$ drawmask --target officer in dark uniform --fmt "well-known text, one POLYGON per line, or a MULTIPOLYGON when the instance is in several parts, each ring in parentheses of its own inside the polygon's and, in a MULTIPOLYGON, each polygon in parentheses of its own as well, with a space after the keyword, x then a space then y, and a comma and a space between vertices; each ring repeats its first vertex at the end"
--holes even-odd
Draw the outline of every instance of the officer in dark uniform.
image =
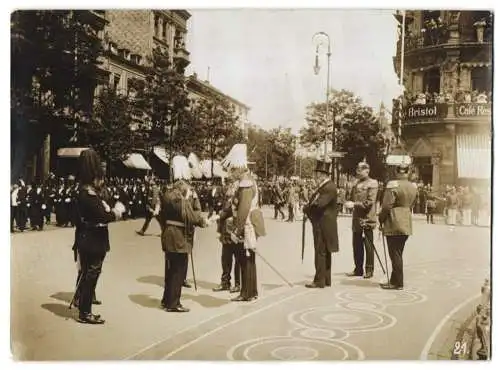
POLYGON ((334 182, 330 178, 330 163, 326 162, 318 161, 316 169, 316 175, 319 183, 319 187, 312 195, 308 203, 304 208, 304 213, 312 223, 313 231, 315 255, 315 274, 314 281, 310 284, 306 284, 306 288, 323 288, 326 286, 331 286, 331 254, 339 251, 338 241, 337 218, 337 189, 334 182))
POLYGON ((360 162, 357 167, 357 175, 358 179, 351 190, 350 200, 355 203, 352 218, 352 239, 355 268, 353 272, 346 274, 349 276, 363 276, 363 264, 366 250, 365 272, 364 277, 368 279, 373 277, 374 265, 373 230, 376 226, 377 222, 376 213, 376 204, 378 189, 378 181, 369 177, 370 166, 364 162, 360 162), (364 242, 363 237, 370 240, 364 242))
POLYGON ((68 178, 66 190, 66 195, 65 202, 67 214, 67 221, 65 225, 71 227, 75 226, 76 218, 77 217, 76 212, 77 200, 75 188, 75 175, 69 175, 68 178))
POLYGON ((45 210, 44 197, 41 185, 34 184, 30 192, 30 220, 33 231, 34 230, 42 231, 44 223, 43 220, 43 213, 45 210))
POLYGON ((46 225, 49 225, 51 221, 51 217, 54 207, 55 195, 56 195, 54 187, 49 183, 51 182, 47 182, 47 185, 45 186, 44 193, 44 199, 46 207, 44 211, 44 216, 46 225))
POLYGON ((87 324, 103 324, 104 320, 97 315, 92 315, 92 303, 105 255, 110 249, 109 240, 108 223, 121 218, 124 209, 116 208, 112 210, 106 202, 99 196, 99 190, 103 184, 103 172, 98 154, 92 148, 81 152, 79 159, 79 179, 82 186, 78 199, 77 206, 78 216, 75 234, 75 241, 74 245, 80 259, 81 276, 77 289, 79 296, 78 306, 79 310, 79 322, 87 324))
POLYGON ((192 249, 192 245, 189 241, 188 236, 189 229, 193 226, 204 227, 209 223, 202 217, 200 213, 194 212, 188 197, 189 185, 185 182, 181 180, 175 183, 173 189, 164 193, 161 200, 161 219, 164 220, 165 226, 162 233, 162 248, 165 253, 165 280, 163 297, 161 303, 163 308, 168 312, 187 312, 190 310, 181 305, 180 299, 184 280, 188 262, 188 256, 192 249))
POLYGON ((67 222, 67 214, 65 202, 66 197, 66 193, 65 189, 64 180, 60 178, 59 186, 56 192, 55 199, 55 204, 56 222, 57 226, 64 226, 67 222))
POLYGON ((379 214, 379 221, 385 237, 386 237, 389 255, 392 263, 392 272, 389 283, 381 284, 382 289, 402 289, 404 285, 403 274, 403 261, 402 257, 405 244, 409 236, 412 235, 412 209, 415 203, 417 192, 415 187, 408 179, 409 167, 406 165, 400 165, 397 169, 397 179, 388 182, 383 198, 381 210, 379 214))
POLYGON ((17 196, 18 205, 17 211, 16 224, 19 230, 22 232, 28 227, 26 227, 28 216, 28 200, 27 189, 23 180, 19 179, 19 188, 17 196))
POLYGON ((216 292, 229 290, 232 294, 240 291, 241 283, 241 271, 238 259, 238 244, 233 242, 230 232, 232 231, 233 215, 232 202, 238 188, 239 182, 235 181, 229 185, 225 192, 225 197, 220 215, 220 219, 218 223, 217 230, 220 235, 220 240, 222 244, 222 250, 221 261, 222 269, 221 284, 212 290, 216 292), (231 288, 231 273, 233 265, 233 257, 234 259, 234 276, 235 286, 231 288))
POLYGON ((160 209, 160 190, 153 179, 151 179, 149 185, 147 192, 146 213, 146 217, 143 226, 140 231, 135 231, 139 235, 144 236, 145 233, 152 219, 156 218, 160 226, 161 230, 163 230, 163 226, 161 221, 159 217, 158 217, 160 209))
MULTIPOLYGON (((190 186, 188 198, 194 212, 200 214, 201 212, 201 205, 197 194, 193 186, 190 186)), ((191 245, 192 249, 194 246, 195 226, 192 224, 187 233, 187 237, 188 241, 191 245)), ((183 284, 183 287, 187 288, 191 288, 192 286, 187 280, 188 265, 186 265, 185 276, 183 284)))

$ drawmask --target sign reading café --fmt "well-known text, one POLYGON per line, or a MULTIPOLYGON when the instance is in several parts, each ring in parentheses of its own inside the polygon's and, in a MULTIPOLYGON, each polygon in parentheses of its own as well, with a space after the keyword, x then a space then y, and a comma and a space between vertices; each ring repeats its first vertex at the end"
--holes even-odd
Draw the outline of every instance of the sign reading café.
POLYGON ((461 117, 465 117, 486 116, 491 116, 491 104, 457 104, 455 107, 455 112, 456 116, 461 117))

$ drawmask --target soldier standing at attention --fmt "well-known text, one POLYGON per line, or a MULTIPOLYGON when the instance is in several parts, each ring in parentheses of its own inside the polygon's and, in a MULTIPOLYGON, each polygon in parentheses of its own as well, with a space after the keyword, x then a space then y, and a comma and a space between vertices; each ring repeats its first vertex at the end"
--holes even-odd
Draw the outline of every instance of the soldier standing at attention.
POLYGON ((384 235, 387 241, 389 255, 392 263, 392 272, 389 283, 381 284, 381 288, 386 289, 402 289, 404 285, 403 276, 403 260, 402 256, 406 241, 412 233, 412 209, 416 200, 417 190, 408 180, 409 167, 405 165, 399 165, 397 172, 397 180, 390 181, 387 185, 384 195, 379 220, 384 235))
POLYGON ((352 239, 355 268, 353 272, 346 274, 349 276, 363 276, 363 264, 365 257, 364 255, 366 250, 365 274, 364 278, 368 279, 373 277, 374 265, 373 232, 377 222, 376 213, 376 204, 378 188, 378 181, 369 177, 370 166, 364 162, 360 162, 356 170, 358 179, 353 186, 350 199, 354 204, 352 219, 352 230, 353 234, 352 239), (369 239, 368 243, 363 241, 363 233, 365 238, 369 239))
POLYGON ((80 259, 81 277, 77 287, 79 315, 78 321, 87 324, 103 324, 104 320, 98 315, 92 314, 92 302, 95 295, 95 290, 105 257, 110 248, 109 239, 108 223, 120 219, 125 210, 122 205, 113 209, 100 197, 99 190, 104 183, 101 162, 97 153, 91 149, 81 152, 79 159, 79 180, 82 186, 76 203, 78 217, 76 221, 75 240, 74 246, 80 259))

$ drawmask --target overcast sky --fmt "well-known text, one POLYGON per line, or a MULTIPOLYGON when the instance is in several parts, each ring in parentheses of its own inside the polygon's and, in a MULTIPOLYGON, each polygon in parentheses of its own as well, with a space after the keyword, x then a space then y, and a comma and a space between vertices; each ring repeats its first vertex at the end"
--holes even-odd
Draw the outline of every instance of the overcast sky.
POLYGON ((311 37, 320 30, 330 34, 332 44, 331 71, 331 88, 351 90, 367 104, 378 109, 381 100, 390 108, 392 98, 398 94, 398 81, 393 69, 392 58, 395 52, 397 35, 396 22, 390 10, 189 10, 192 14, 188 27, 188 49, 191 53, 191 64, 187 73, 196 72, 201 79, 207 79, 207 68, 210 67, 210 83, 219 89, 250 106, 251 110, 249 117, 251 122, 266 128, 281 126, 292 127, 296 132, 304 123, 305 108, 311 101, 324 101, 325 95, 327 66, 326 59, 326 42, 320 52, 321 71, 317 77, 313 72, 315 45, 311 37))

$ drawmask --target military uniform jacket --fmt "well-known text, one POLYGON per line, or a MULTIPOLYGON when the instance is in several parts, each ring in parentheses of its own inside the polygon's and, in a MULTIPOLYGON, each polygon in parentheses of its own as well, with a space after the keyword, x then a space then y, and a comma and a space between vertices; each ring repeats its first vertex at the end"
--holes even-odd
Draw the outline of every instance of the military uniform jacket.
POLYGON ((217 232, 220 233, 220 240, 223 245, 232 244, 231 233, 234 229, 233 208, 233 202, 236 191, 239 184, 237 183, 232 183, 224 193, 223 206, 219 215, 220 217, 217 224, 217 232))
POLYGON ((258 238, 266 235, 265 225, 262 213, 258 206, 256 196, 258 196, 258 190, 257 185, 249 174, 245 174, 239 182, 237 191, 233 203, 234 227, 235 233, 239 238, 244 239, 246 226, 251 225, 256 236, 258 238))
POLYGON ((379 216, 379 221, 383 228, 383 232, 385 236, 406 235, 412 235, 412 215, 411 210, 413 207, 416 200, 416 188, 407 180, 393 180, 388 183, 385 191, 381 209, 379 216))
POLYGON ((195 212, 192 207, 191 202, 187 199, 177 190, 174 190, 163 193, 160 217, 165 223, 165 227, 162 234, 162 249, 167 252, 180 253, 190 253, 192 249, 192 244, 189 237, 189 232, 192 227, 197 226, 202 227, 204 224, 204 220, 199 212, 195 212))
POLYGON ((326 249, 330 253, 339 251, 337 223, 337 189, 333 181, 329 180, 323 184, 312 194, 308 204, 304 208, 305 213, 311 221, 313 228, 313 232, 315 249, 322 250, 326 249))
POLYGON ((350 199, 354 204, 354 208, 352 218, 352 230, 355 232, 361 232, 364 226, 372 228, 375 228, 377 219, 376 214, 376 204, 378 188, 378 182, 375 180, 368 177, 368 179, 358 180, 352 189, 350 199))
POLYGON ((110 249, 108 228, 107 224, 115 220, 115 214, 111 211, 107 211, 100 196, 94 188, 90 186, 86 186, 80 191, 77 202, 78 213, 78 217, 76 221, 75 240, 75 248, 80 252, 95 254, 104 254, 110 249))

